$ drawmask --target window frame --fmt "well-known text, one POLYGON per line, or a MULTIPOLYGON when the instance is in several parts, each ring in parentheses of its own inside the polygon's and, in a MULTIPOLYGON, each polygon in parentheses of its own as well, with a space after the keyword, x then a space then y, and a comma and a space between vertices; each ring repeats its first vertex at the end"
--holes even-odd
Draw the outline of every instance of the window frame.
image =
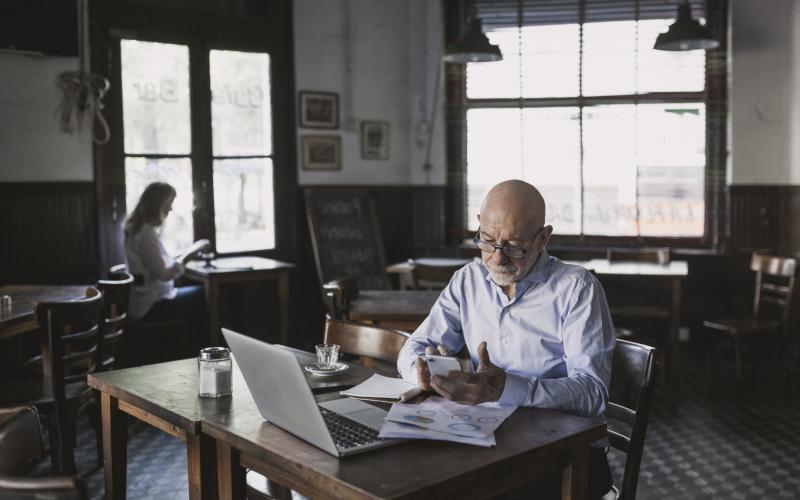
POLYGON ((272 3, 268 8, 276 12, 256 19, 218 16, 198 11, 134 5, 117 0, 92 0, 90 5, 92 61, 92 70, 108 76, 112 84, 104 104, 112 139, 107 144, 94 146, 95 171, 98 209, 101 264, 103 270, 125 259, 122 229, 126 212, 125 193, 125 158, 129 156, 173 157, 177 155, 131 155, 124 152, 119 39, 127 39, 188 45, 189 49, 191 143, 192 181, 194 202, 193 225, 194 239, 207 238, 216 246, 213 174, 214 155, 212 141, 209 57, 211 50, 222 50, 267 53, 270 59, 270 78, 272 126, 272 151, 268 157, 272 160, 275 222, 275 247, 268 249, 224 253, 228 256, 248 254, 289 260, 295 253, 296 241, 294 225, 297 216, 293 194, 298 186, 294 158, 295 153, 292 133, 294 127, 292 31, 291 26, 291 6, 288 2, 272 3))
MULTIPOLYGON (((703 91, 679 92, 657 92, 638 94, 544 98, 468 98, 466 90, 466 65, 447 65, 447 105, 448 123, 453 124, 448 130, 448 200, 447 223, 450 228, 462 228, 449 231, 462 237, 469 237, 468 219, 476 215, 467 213, 467 143, 466 116, 469 109, 555 107, 576 107, 581 108, 606 104, 688 103, 693 102, 703 103, 706 108, 705 141, 706 145, 704 234, 699 237, 581 235, 559 235, 556 227, 550 246, 559 247, 657 246, 667 246, 722 251, 726 245, 725 231, 725 166, 727 146, 727 44, 728 0, 706 0, 706 23, 715 38, 721 41, 719 49, 705 52, 705 87, 703 91)), ((447 0, 445 26, 447 41, 456 40, 465 28, 463 5, 453 0, 447 0)))

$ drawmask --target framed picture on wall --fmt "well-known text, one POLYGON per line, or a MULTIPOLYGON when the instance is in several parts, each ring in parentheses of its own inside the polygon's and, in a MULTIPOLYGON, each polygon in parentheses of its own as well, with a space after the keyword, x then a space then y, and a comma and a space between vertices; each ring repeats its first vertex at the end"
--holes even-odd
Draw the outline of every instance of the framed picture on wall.
POLYGON ((301 146, 303 162, 301 167, 305 170, 341 170, 341 138, 337 136, 318 136, 308 135, 301 137, 301 146))
POLYGON ((376 160, 385 160, 389 158, 389 139, 390 127, 388 122, 382 121, 363 121, 361 124, 361 156, 363 159, 376 160))
POLYGON ((299 126, 303 128, 318 128, 337 129, 339 125, 338 95, 334 93, 311 91, 299 91, 299 126))

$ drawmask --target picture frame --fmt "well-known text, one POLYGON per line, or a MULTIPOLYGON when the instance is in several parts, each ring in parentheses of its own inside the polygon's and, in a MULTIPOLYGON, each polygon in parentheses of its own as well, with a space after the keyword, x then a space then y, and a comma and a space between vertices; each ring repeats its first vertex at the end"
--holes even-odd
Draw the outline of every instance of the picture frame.
POLYGON ((361 124, 361 155, 362 159, 373 160, 387 160, 389 157, 390 135, 390 126, 389 122, 383 121, 363 121, 361 124))
POLYGON ((302 166, 303 170, 341 170, 341 138, 338 136, 318 135, 301 136, 302 166))
POLYGON ((329 92, 313 91, 299 91, 299 127, 304 128, 329 129, 338 129, 339 121, 338 94, 329 92))

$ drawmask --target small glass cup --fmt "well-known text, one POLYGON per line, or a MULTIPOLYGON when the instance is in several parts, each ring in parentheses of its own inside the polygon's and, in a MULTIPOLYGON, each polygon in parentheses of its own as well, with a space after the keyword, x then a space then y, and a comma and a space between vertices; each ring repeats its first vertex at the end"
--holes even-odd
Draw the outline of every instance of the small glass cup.
POLYGON ((321 370, 333 370, 337 368, 338 364, 339 351, 340 347, 338 344, 319 344, 315 346, 317 357, 317 368, 321 370))

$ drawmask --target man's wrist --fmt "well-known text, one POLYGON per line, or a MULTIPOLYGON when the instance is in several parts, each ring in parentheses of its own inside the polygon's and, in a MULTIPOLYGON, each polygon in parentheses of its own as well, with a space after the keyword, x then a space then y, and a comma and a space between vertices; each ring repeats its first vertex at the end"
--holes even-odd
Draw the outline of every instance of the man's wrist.
POLYGON ((498 403, 518 406, 522 406, 532 393, 535 386, 535 381, 510 373, 505 373, 505 382, 500 396, 497 401, 498 403))

